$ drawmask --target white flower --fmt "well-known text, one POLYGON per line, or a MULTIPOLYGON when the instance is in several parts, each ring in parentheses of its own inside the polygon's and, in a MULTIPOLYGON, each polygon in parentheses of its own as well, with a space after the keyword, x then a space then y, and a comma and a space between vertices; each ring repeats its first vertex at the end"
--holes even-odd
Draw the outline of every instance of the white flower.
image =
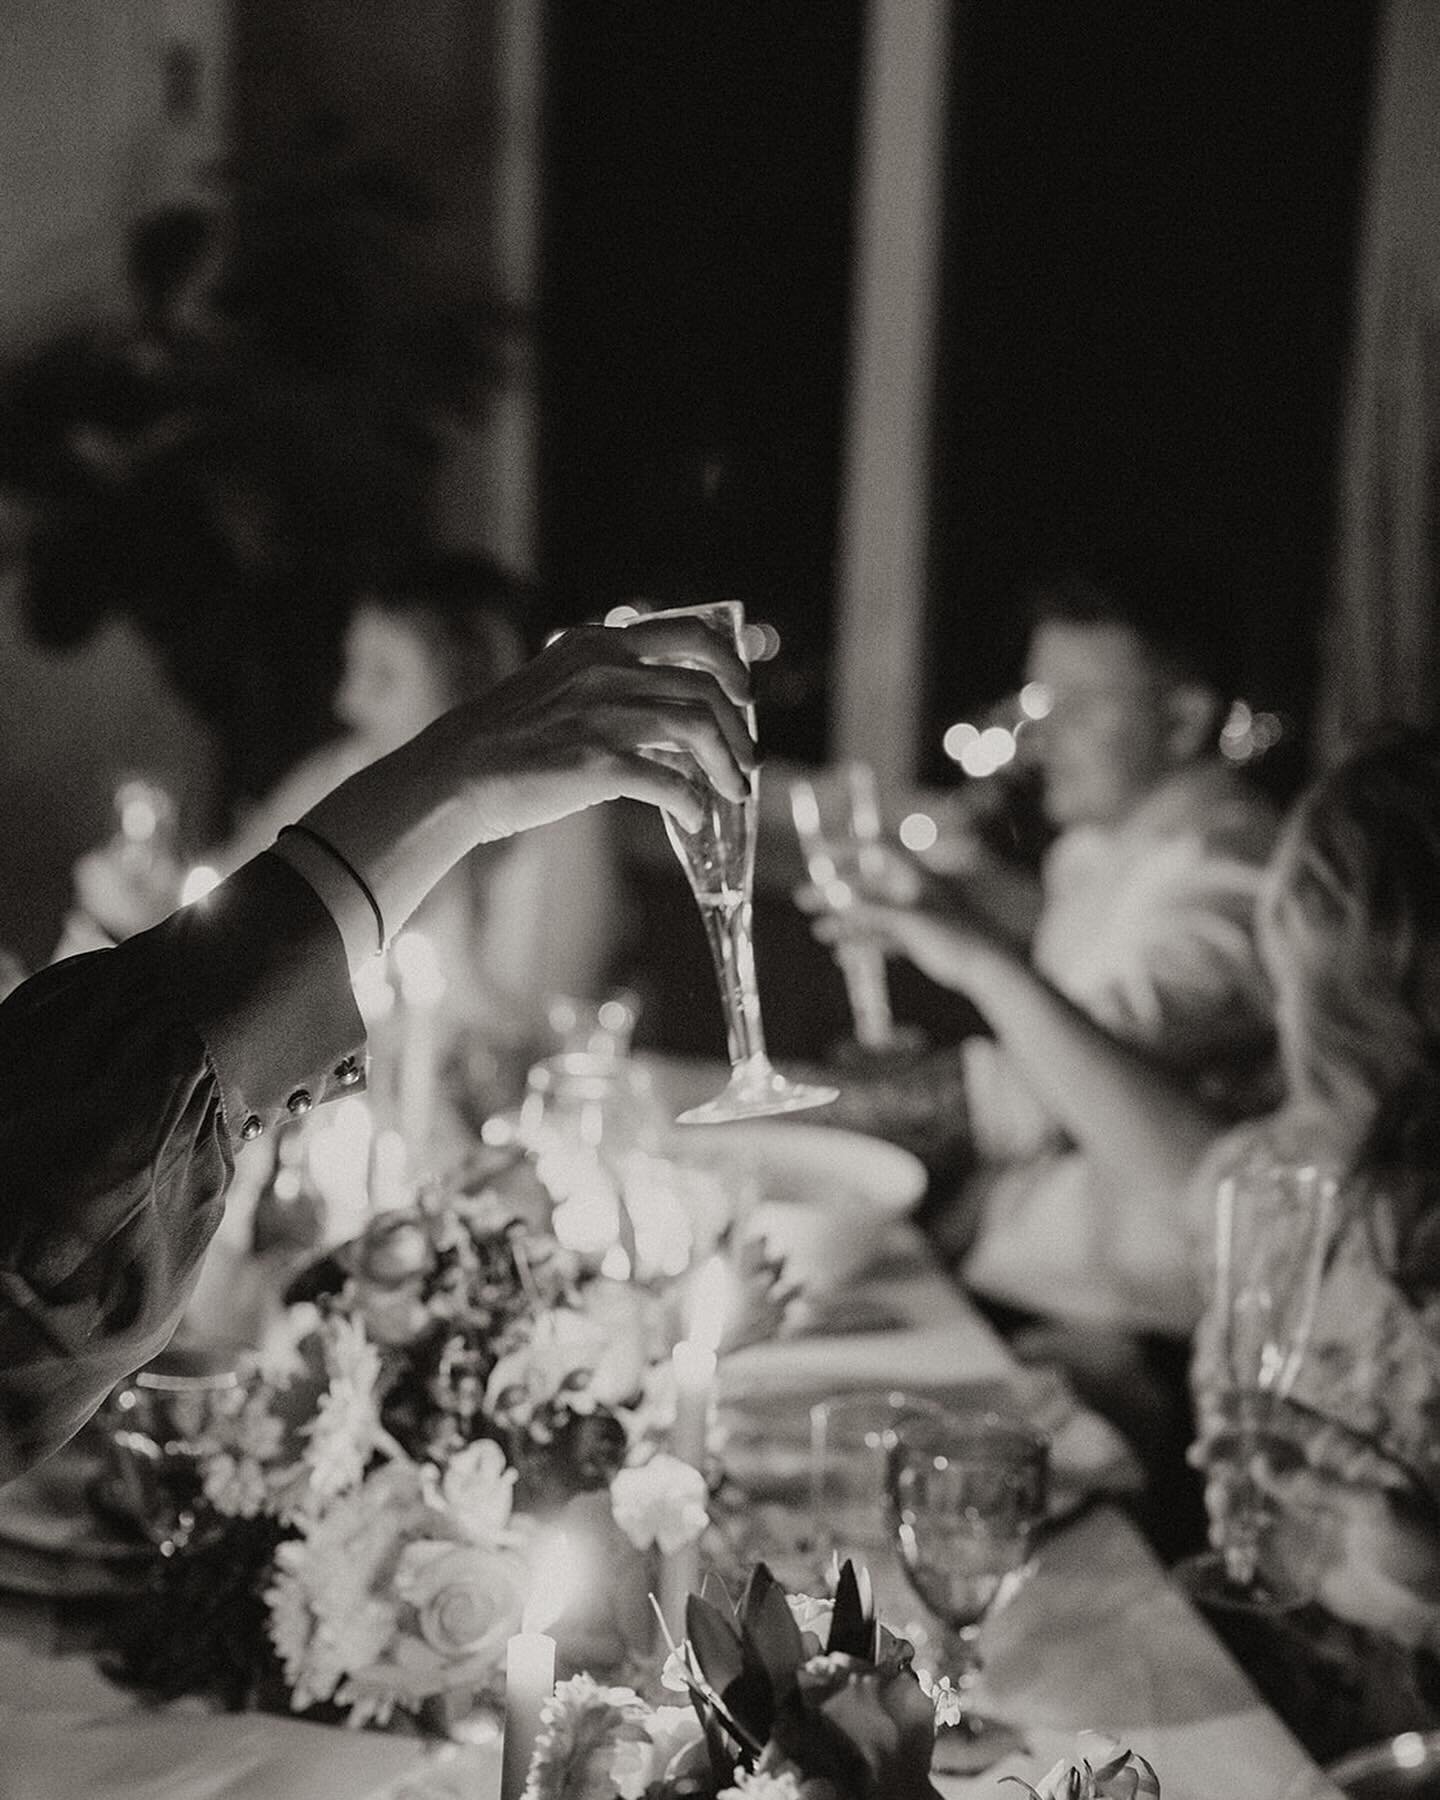
POLYGON ((481 1439, 457 1452, 450 1460, 439 1482, 439 1498, 450 1510, 463 1533, 475 1543, 497 1543, 504 1534, 511 1518, 517 1471, 508 1466, 502 1446, 491 1440, 481 1439))
POLYGON ((641 1391, 646 1368, 656 1352, 650 1341, 656 1328, 646 1312, 655 1305, 651 1296, 627 1282, 596 1280, 583 1291, 581 1316, 599 1335, 599 1344, 590 1362, 586 1386, 594 1400, 612 1409, 634 1400, 641 1391))
POLYGON ((801 1789, 797 1776, 790 1769, 777 1773, 747 1772, 742 1770, 737 1772, 735 1785, 720 1791, 716 1800, 801 1800, 801 1789))
POLYGON ((664 1706, 655 1709, 643 1719, 646 1739, 622 1742, 614 1750, 610 1770, 619 1800, 642 1800, 649 1788, 663 1780, 674 1759, 702 1739, 703 1729, 693 1707, 664 1706))
POLYGON ((794 1620, 802 1635, 812 1635, 820 1646, 827 1642, 834 1611, 834 1600, 828 1597, 814 1597, 802 1594, 786 1594, 787 1604, 794 1620))
POLYGON ((315 1416, 301 1429, 307 1441, 304 1456, 312 1499, 323 1501, 350 1490, 359 1482, 383 1434, 380 1420, 377 1388, 380 1374, 380 1356, 358 1321, 337 1317, 327 1332, 326 1359, 331 1384, 320 1398, 315 1416))
POLYGON ((959 1725, 964 1715, 963 1701, 959 1691, 947 1675, 935 1680, 927 1671, 917 1668, 916 1673, 919 1685, 934 1707, 937 1728, 951 1728, 959 1725))
POLYGON ((203 1492, 217 1511, 230 1517, 253 1518, 265 1511, 270 1498, 270 1491, 264 1469, 254 1458, 233 1456, 227 1452, 219 1452, 201 1461, 203 1492))
POLYGON ((424 1539, 404 1545, 395 1569, 394 1590, 415 1611, 415 1629, 423 1642, 440 1657, 496 1666, 508 1638, 519 1629, 524 1601, 524 1566, 515 1555, 474 1545, 424 1539))
POLYGON ((324 1515, 300 1520, 301 1536, 281 1544, 275 1553, 275 1578, 266 1595, 270 1613, 270 1635, 281 1658, 296 1710, 332 1697, 345 1675, 382 1657, 398 1627, 398 1601, 388 1589, 398 1543, 425 1517, 418 1470, 402 1463, 378 1469, 358 1490, 337 1500, 324 1515))
POLYGON ((306 1364, 301 1346, 321 1330, 322 1318, 319 1309, 312 1302, 298 1302, 286 1307, 264 1327, 257 1363, 260 1376, 271 1387, 281 1387, 305 1372, 306 1364))
POLYGON ((631 1688, 603 1687, 584 1673, 558 1683, 542 1714, 542 1727, 525 1791, 526 1800, 553 1800, 562 1794, 566 1800, 616 1800, 617 1788, 612 1772, 619 1747, 645 1739, 648 1709, 631 1688))
POLYGON ((707 1493, 704 1476, 690 1464, 662 1451, 640 1466, 618 1471, 611 1481, 611 1509, 618 1526, 639 1550, 657 1546, 663 1554, 671 1554, 698 1538, 708 1524, 707 1493))
POLYGON ((503 1421, 525 1425, 533 1414, 554 1401, 564 1389, 567 1408, 576 1413, 593 1412, 597 1399, 588 1387, 591 1374, 607 1352, 607 1333, 601 1324, 568 1307, 558 1307, 537 1316, 530 1337, 497 1361, 487 1385, 485 1404, 487 1412, 503 1421))

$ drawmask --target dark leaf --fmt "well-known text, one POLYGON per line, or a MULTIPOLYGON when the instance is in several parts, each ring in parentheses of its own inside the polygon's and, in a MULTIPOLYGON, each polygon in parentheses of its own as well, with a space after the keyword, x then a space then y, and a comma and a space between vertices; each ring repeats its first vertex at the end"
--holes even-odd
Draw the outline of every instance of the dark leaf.
POLYGON ((835 1597, 835 1607, 827 1645, 829 1653, 843 1653, 868 1662, 873 1658, 875 1646, 875 1623, 862 1597, 860 1585, 853 1563, 848 1558, 841 1569, 835 1597))
POLYGON ((686 1609, 686 1630, 688 1641, 706 1687, 717 1695, 722 1695, 727 1687, 742 1674, 744 1663, 740 1634, 707 1600, 693 1594, 688 1597, 686 1609))
POLYGON ((783 1591, 762 1562, 756 1566, 749 1579, 740 1611, 743 1644, 748 1651, 752 1650, 765 1671, 775 1704, 781 1703, 794 1685, 797 1669, 805 1656, 802 1638, 783 1591))
POLYGON ((748 1657, 740 1636, 712 1604, 692 1593, 687 1603, 686 1621, 687 1635, 707 1695, 719 1710, 721 1721, 738 1739, 756 1749, 762 1748, 768 1737, 774 1714, 774 1699, 767 1674, 752 1650, 748 1657))

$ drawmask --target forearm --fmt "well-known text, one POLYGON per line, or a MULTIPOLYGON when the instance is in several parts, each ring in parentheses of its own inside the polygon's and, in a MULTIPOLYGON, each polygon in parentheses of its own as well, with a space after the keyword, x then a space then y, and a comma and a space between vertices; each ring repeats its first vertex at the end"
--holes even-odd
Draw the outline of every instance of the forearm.
POLYGON ((352 974, 381 949, 380 926, 365 890, 374 897, 387 940, 396 934, 443 875, 478 841, 483 827, 476 807, 466 804, 466 772, 456 733, 443 721, 398 750, 350 777, 308 810, 297 823, 333 847, 333 855, 309 835, 285 833, 275 848, 310 884, 336 920, 352 974), (364 889, 346 869, 345 863, 363 880, 364 889))
POLYGON ((1016 956, 998 945, 975 944, 967 956, 965 990, 1039 1098, 1087 1154, 1122 1177, 1124 1191, 1174 1193, 1187 1182, 1222 1125, 1213 1112, 1146 1055, 1110 1035, 1016 956))

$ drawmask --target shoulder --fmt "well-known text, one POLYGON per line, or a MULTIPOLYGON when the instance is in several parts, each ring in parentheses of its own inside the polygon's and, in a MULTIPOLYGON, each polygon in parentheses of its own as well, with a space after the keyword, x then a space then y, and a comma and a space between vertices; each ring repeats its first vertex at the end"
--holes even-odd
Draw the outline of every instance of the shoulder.
POLYGON ((1174 778, 1157 797, 1155 824, 1159 834, 1190 837, 1208 854, 1259 863, 1267 859, 1278 835, 1280 816, 1273 804, 1242 776, 1219 761, 1208 760, 1174 778))

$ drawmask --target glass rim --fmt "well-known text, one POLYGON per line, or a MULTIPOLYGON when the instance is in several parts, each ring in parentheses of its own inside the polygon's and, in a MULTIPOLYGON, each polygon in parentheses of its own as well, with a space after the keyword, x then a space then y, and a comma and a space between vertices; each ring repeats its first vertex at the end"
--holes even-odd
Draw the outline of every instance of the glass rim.
POLYGON ((1037 1457, 1048 1459, 1052 1442, 1050 1434, 1031 1422, 994 1408, 959 1410, 941 1406, 938 1417, 922 1416, 918 1421, 920 1429, 910 1437, 916 1448, 925 1451, 933 1446, 923 1441, 915 1444, 915 1439, 932 1439, 935 1453, 963 1459, 967 1445, 981 1448, 988 1443, 998 1448, 1002 1444, 1018 1445, 1037 1457))
POLYGON ((931 1396, 896 1387, 883 1388, 843 1390, 831 1395, 824 1395, 811 1402, 808 1410, 812 1423, 834 1417, 841 1409, 852 1408, 858 1413, 867 1404, 877 1410, 889 1407, 891 1411, 898 1412, 913 1408, 917 1416, 926 1418, 942 1414, 947 1410, 942 1403, 931 1396))

